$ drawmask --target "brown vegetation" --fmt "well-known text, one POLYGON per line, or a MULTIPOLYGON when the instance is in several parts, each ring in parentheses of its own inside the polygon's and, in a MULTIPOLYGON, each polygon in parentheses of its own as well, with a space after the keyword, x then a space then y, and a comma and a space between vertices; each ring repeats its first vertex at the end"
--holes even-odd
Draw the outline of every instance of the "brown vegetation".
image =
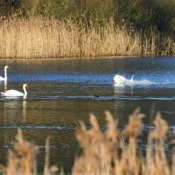
MULTIPOLYGON (((141 133, 143 126, 141 119, 145 116, 137 108, 134 112, 129 118, 129 122, 123 131, 119 132, 117 129, 117 121, 113 119, 112 115, 107 111, 105 112, 106 116, 107 126, 106 130, 103 132, 100 128, 95 116, 92 114, 90 114, 90 118, 91 128, 87 129, 84 123, 80 121, 80 126, 76 133, 77 139, 82 146, 83 150, 82 154, 78 157, 76 157, 72 171, 72 174, 102 174, 127 175, 131 174, 138 175, 140 174, 145 175, 170 175, 175 174, 175 153, 173 152, 173 148, 175 144, 174 134, 169 144, 172 155, 171 163, 168 164, 164 148, 164 139, 171 135, 168 132, 168 126, 166 122, 161 117, 160 113, 158 113, 154 121, 155 129, 149 133, 146 154, 144 157, 141 152, 137 150, 138 137, 141 133), (128 144, 125 144, 123 136, 127 136, 129 140, 128 144)), ((21 129, 18 129, 18 133, 16 140, 13 144, 14 145, 13 149, 9 150, 8 161, 7 167, 1 166, 1 171, 9 174, 22 173, 22 174, 29 173, 37 174, 36 158, 36 154, 38 151, 38 147, 37 147, 25 140, 23 138, 21 129)), ((49 167, 49 136, 46 140, 46 155, 45 162, 44 173, 51 174, 58 171, 58 170, 55 166, 49 167)))
MULTIPOLYGON (((1 165, 0 170, 2 172, 13 175, 20 173, 21 174, 37 174, 37 164, 36 155, 38 152, 38 150, 39 148, 33 144, 23 139, 22 129, 18 129, 18 133, 16 137, 16 141, 13 142, 13 149, 9 149, 8 155, 8 159, 7 166, 5 167, 1 165)), ((48 174, 48 175, 59 170, 56 168, 58 167, 54 166, 49 167, 48 159, 49 157, 49 150, 48 152, 49 146, 49 136, 46 140, 46 155, 45 162, 44 173, 48 174)))
POLYGON ((88 27, 83 25, 78 24, 72 20, 67 20, 61 21, 56 19, 52 19, 48 20, 41 17, 34 17, 27 19, 18 19, 15 16, 9 19, 5 19, 1 18, 0 33, 0 58, 48 58, 71 57, 86 57, 109 56, 132 56, 147 55, 175 55, 175 42, 170 38, 165 36, 161 36, 159 33, 153 32, 147 37, 142 31, 141 33, 134 31, 131 29, 128 30, 125 26, 121 27, 114 25, 113 19, 103 27, 97 27, 93 26, 88 27))
MULTIPOLYGON (((104 132, 101 131, 95 117, 91 115, 90 121, 92 125, 91 129, 87 130, 83 122, 80 122, 81 127, 76 133, 77 138, 83 147, 83 151, 82 155, 75 160, 74 166, 72 172, 80 174, 81 173, 105 174, 126 175, 132 174, 137 175, 141 174, 144 175, 169 175, 175 173, 174 168, 174 157, 172 160, 172 164, 170 165, 168 164, 164 149, 164 140, 167 136, 168 132, 168 126, 166 122, 162 119, 159 113, 158 113, 154 122, 156 128, 148 135, 148 141, 146 153, 146 157, 143 156, 141 152, 137 150, 137 137, 141 134, 141 130, 143 126, 141 119, 145 116, 140 113, 139 109, 136 109, 133 114, 129 118, 129 122, 125 129, 121 133, 116 130, 117 126, 117 122, 113 118, 109 112, 106 112, 107 130, 104 132), (123 143, 123 135, 129 136, 129 142, 127 145, 123 143)), ((174 138, 170 143, 172 151, 174 144, 174 138)), ((172 152, 172 157, 175 156, 174 152, 172 152)))

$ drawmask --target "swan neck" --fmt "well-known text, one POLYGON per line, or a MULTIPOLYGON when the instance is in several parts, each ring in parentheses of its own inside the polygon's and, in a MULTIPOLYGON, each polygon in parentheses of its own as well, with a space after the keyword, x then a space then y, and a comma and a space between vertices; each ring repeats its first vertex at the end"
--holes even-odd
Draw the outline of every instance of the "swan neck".
POLYGON ((24 96, 27 96, 27 93, 26 88, 27 87, 23 86, 24 94, 24 96))
POLYGON ((4 75, 6 80, 7 78, 7 68, 5 66, 4 70, 4 74, 6 75, 4 75))

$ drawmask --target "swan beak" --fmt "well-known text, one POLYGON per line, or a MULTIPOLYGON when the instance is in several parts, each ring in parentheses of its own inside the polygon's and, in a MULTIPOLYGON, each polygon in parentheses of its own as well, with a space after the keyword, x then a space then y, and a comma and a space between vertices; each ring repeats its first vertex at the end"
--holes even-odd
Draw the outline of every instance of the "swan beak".
POLYGON ((7 68, 10 68, 8 65, 7 68))

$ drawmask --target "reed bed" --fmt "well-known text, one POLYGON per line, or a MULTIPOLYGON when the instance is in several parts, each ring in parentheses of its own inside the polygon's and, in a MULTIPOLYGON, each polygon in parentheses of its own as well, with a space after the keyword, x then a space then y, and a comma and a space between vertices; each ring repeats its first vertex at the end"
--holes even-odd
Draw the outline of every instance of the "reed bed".
POLYGON ((169 37, 163 36, 158 33, 154 32, 150 33, 149 37, 142 32, 137 32, 132 29, 127 29, 126 26, 121 26, 123 27, 116 26, 112 20, 103 27, 96 27, 92 25, 92 24, 88 27, 83 24, 78 24, 73 20, 69 20, 69 19, 61 21, 53 18, 49 20, 42 17, 20 18, 20 19, 14 16, 8 19, 1 17, 0 22, 0 58, 51 58, 74 57, 88 57, 111 56, 119 56, 158 55, 175 55, 175 44, 174 40, 169 37))
MULTIPOLYGON (((174 151, 175 143, 175 133, 170 133, 168 130, 168 125, 166 121, 162 119, 160 113, 157 113, 154 122, 155 128, 149 133, 146 152, 146 156, 143 156, 142 152, 138 150, 138 136, 142 134, 143 125, 142 120, 144 114, 140 113, 140 109, 138 107, 129 117, 129 121, 124 130, 120 131, 117 128, 118 121, 114 120, 114 119, 109 111, 105 111, 107 124, 106 129, 102 131, 95 116, 90 113, 90 119, 91 127, 88 129, 82 121, 79 122, 79 127, 76 131, 76 137, 83 149, 82 153, 75 158, 75 159, 71 174, 76 175, 87 175, 91 174, 112 175, 131 175, 129 174, 138 175, 171 175, 175 174, 175 155, 174 151), (169 148, 171 152, 171 161, 168 160, 165 153, 165 142, 168 137, 169 139, 169 148), (124 142, 126 137, 128 137, 128 143, 124 142)), ((37 174, 37 164, 36 155, 38 152, 38 147, 31 143, 23 139, 22 130, 18 128, 18 133, 16 139, 13 143, 13 148, 9 150, 7 166, 0 166, 1 173, 10 174, 15 174, 19 173, 24 174, 37 174)), ((61 173, 65 174, 55 166, 49 166, 49 144, 50 138, 47 136, 46 143, 46 151, 45 164, 43 173, 48 174, 61 173)))
POLYGON ((148 137, 148 141, 147 145, 146 156, 143 156, 141 151, 137 150, 138 142, 138 136, 142 134, 141 130, 143 129, 142 119, 144 116, 140 111, 139 107, 134 112, 129 118, 129 122, 123 131, 119 132, 116 128, 117 128, 117 121, 113 119, 112 115, 107 111, 106 112, 107 129, 103 132, 102 132, 96 119, 92 113, 90 116, 90 122, 92 127, 88 130, 82 121, 80 123, 80 129, 76 133, 77 139, 83 147, 83 152, 81 156, 76 158, 72 171, 73 174, 102 174, 127 175, 131 174, 138 175, 170 175, 175 174, 175 162, 173 148, 175 144, 174 136, 171 138, 169 144, 172 155, 171 163, 168 164, 168 160, 167 160, 164 147, 165 146, 164 139, 171 135, 168 132, 168 124, 161 117, 160 113, 157 114, 154 121, 155 129, 151 131, 148 137), (124 136, 128 136, 128 142, 127 145, 124 141, 124 136))

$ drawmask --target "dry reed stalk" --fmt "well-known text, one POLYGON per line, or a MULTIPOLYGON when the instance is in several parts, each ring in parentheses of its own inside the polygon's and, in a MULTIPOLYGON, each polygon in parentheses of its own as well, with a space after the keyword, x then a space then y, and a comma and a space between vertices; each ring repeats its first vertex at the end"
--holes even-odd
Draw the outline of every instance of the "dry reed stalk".
POLYGON ((133 174, 138 175, 140 170, 140 163, 136 153, 136 138, 140 133, 140 129, 142 128, 142 124, 141 119, 143 117, 138 108, 130 118, 130 121, 126 128, 122 133, 127 135, 130 137, 129 144, 131 146, 125 146, 121 145, 122 151, 120 159, 116 147, 118 147, 120 142, 117 141, 119 137, 119 133, 117 130, 117 122, 114 120, 109 112, 106 112, 106 119, 108 122, 107 126, 107 130, 103 133, 100 129, 95 117, 91 114, 90 121, 92 125, 91 129, 87 130, 84 124, 80 121, 81 127, 76 133, 77 138, 78 140, 84 148, 82 156, 76 159, 72 172, 75 173, 95 173, 93 174, 99 173, 126 174, 130 174, 130 172, 135 173, 133 174), (114 165, 111 165, 113 161, 114 165))
POLYGON ((111 162, 112 160, 113 162, 113 158, 117 156, 117 151, 114 146, 116 142, 116 138, 118 134, 116 130, 116 123, 109 112, 106 112, 106 119, 108 122, 107 128, 108 126, 108 128, 105 133, 102 132, 94 115, 92 113, 90 116, 90 123, 92 124, 92 128, 88 130, 86 128, 83 122, 80 122, 81 128, 76 132, 76 136, 78 140, 84 148, 83 155, 78 158, 77 157, 72 171, 73 175, 75 173, 95 173, 93 174, 100 173, 106 173, 104 174, 112 173, 111 162))
MULTIPOLYGON (((156 117, 154 121, 155 129, 149 133, 148 142, 146 153, 146 158, 143 157, 141 152, 137 152, 137 138, 141 133, 143 126, 141 119, 145 116, 140 112, 140 109, 138 107, 129 118, 129 122, 125 129, 120 133, 117 129, 117 121, 113 119, 112 115, 107 111, 105 112, 106 116, 107 125, 106 130, 102 132, 96 118, 93 114, 90 114, 90 118, 91 128, 87 129, 84 123, 80 120, 80 128, 76 131, 76 135, 77 139, 83 147, 83 151, 81 157, 76 157, 72 171, 72 174, 87 174, 91 173, 94 174, 129 175, 131 174, 136 175, 173 175, 175 171, 175 155, 174 151, 175 141, 175 130, 169 145, 172 152, 172 161, 171 166, 169 166, 164 149, 164 140, 170 135, 168 132, 168 126, 167 122, 162 119, 160 113, 157 113, 156 117), (123 134, 129 137, 129 141, 128 145, 120 144, 121 134, 123 134)), ((36 154, 38 151, 38 147, 37 147, 23 139, 22 130, 18 128, 18 134, 15 142, 13 142, 14 148, 9 150, 8 161, 7 167, 0 166, 1 172, 4 172, 8 174, 24 173, 37 174, 36 159, 36 154)), ((51 174, 58 171, 57 166, 53 166, 49 168, 49 147, 50 137, 47 137, 46 142, 46 152, 44 174, 51 174)), ((59 172, 63 173, 62 170, 59 172)))
POLYGON ((171 163, 172 161, 171 168, 172 172, 171 173, 172 175, 175 174, 175 130, 174 128, 173 132, 172 136, 171 136, 169 144, 169 148, 171 152, 172 158, 171 163))
POLYGON ((167 122, 164 121, 161 117, 160 113, 157 113, 156 119, 154 121, 154 125, 156 126, 155 130, 151 133, 153 138, 155 139, 155 144, 156 148, 155 153, 155 167, 157 174, 163 174, 167 175, 170 174, 170 171, 165 154, 164 147, 164 140, 167 136, 168 132, 168 126, 167 122))
MULTIPOLYGON (((87 130, 83 122, 80 122, 81 126, 79 130, 76 133, 78 141, 82 144, 83 148, 83 154, 78 158, 76 158, 73 169, 72 168, 72 173, 82 173, 80 174, 92 173, 94 174, 101 173, 119 175, 131 175, 129 174, 138 175, 140 174, 145 175, 169 175, 175 173, 174 151, 172 154, 172 170, 167 161, 164 149, 164 140, 167 136, 168 130, 168 126, 166 122, 162 119, 159 113, 156 115, 156 119, 154 121, 155 129, 149 134, 148 141, 145 159, 140 152, 138 155, 137 146, 137 137, 141 134, 141 130, 143 126, 141 119, 145 116, 141 114, 139 108, 134 111, 134 112, 129 118, 129 122, 125 129, 121 133, 129 137, 129 145, 118 145, 121 143, 117 141, 120 135, 117 129, 117 122, 114 120, 109 112, 106 112, 107 119, 108 123, 107 126, 107 130, 103 133, 100 129, 95 117, 91 113, 91 117, 90 121, 93 127, 87 130), (121 157, 118 151, 119 146, 121 149, 121 157)), ((174 136, 170 146, 174 147, 175 143, 174 136)))
POLYGON ((8 164, 5 170, 7 174, 13 174, 20 173, 27 174, 32 173, 36 174, 37 173, 36 168, 36 154, 38 151, 38 147, 35 146, 27 141, 26 142, 23 138, 22 131, 21 129, 18 129, 18 134, 16 137, 16 141, 14 142, 13 143, 14 148, 9 150, 8 160, 8 164))
POLYGON ((130 171, 134 173, 136 175, 140 174, 139 173, 140 168, 139 159, 137 156, 136 149, 137 151, 137 137, 141 134, 141 130, 143 127, 142 121, 141 120, 144 116, 144 115, 140 113, 140 109, 139 108, 134 111, 134 112, 129 118, 129 122, 125 129, 122 132, 122 134, 127 135, 129 138, 129 148, 127 148, 127 149, 128 154, 126 155, 130 157, 128 161, 129 163, 130 171))
POLYGON ((175 45, 174 41, 170 38, 161 36, 156 34, 155 32, 151 32, 150 38, 147 38, 145 35, 127 28, 124 26, 120 27, 113 24, 115 23, 108 23, 103 27, 96 28, 92 25, 88 28, 83 25, 79 25, 72 20, 66 20, 62 21, 54 19, 49 20, 45 19, 41 16, 42 17, 34 17, 27 19, 19 19, 15 17, 10 19, 6 19, 1 22, 0 29, 0 57, 6 58, 10 57, 15 58, 38 58, 61 57, 88 57, 101 56, 124 55, 156 55, 175 54, 175 45))
POLYGON ((46 153, 45 160, 44 173, 45 174, 49 173, 49 149, 50 137, 47 137, 46 140, 46 150, 45 148, 46 153))
MULTIPOLYGON (((36 175, 37 173, 37 167, 36 154, 38 153, 39 147, 34 145, 33 144, 29 142, 24 140, 23 137, 22 131, 19 127, 18 129, 18 133, 16 137, 16 141, 13 142, 13 148, 8 150, 10 151, 8 153, 8 158, 7 167, 5 167, 1 165, 0 167, 0 171, 5 173, 8 174, 16 174, 20 173, 25 175, 26 174, 32 174, 36 175)), ((49 169, 49 157, 48 153, 49 139, 48 137, 46 140, 46 162, 45 166, 44 173, 47 173, 49 175, 57 171, 58 171, 58 168, 55 166, 51 166, 49 169)))
POLYGON ((145 174, 148 175, 156 175, 154 174, 161 175, 170 175, 171 173, 171 171, 169 166, 167 160, 164 149, 164 140, 168 135, 168 126, 166 122, 162 119, 160 113, 157 113, 156 118, 154 121, 155 129, 149 134, 148 139, 147 152, 145 170, 145 174), (154 147, 155 149, 155 150, 153 149, 154 147))

